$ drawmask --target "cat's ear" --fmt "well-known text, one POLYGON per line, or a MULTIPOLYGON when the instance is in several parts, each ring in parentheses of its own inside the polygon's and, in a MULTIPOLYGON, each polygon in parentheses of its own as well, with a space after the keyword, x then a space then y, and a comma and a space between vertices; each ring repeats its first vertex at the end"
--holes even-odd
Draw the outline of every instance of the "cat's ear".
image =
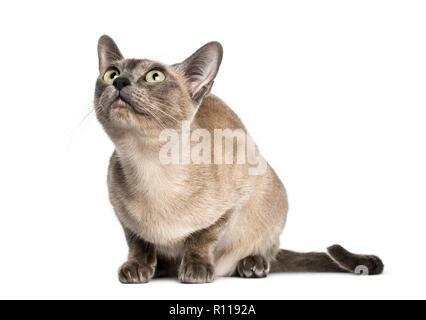
POLYGON ((98 43, 98 49, 99 69, 100 73, 105 72, 112 62, 124 59, 121 53, 113 39, 106 35, 104 35, 99 38, 98 43))
POLYGON ((182 72, 189 82, 191 89, 191 94, 194 101, 200 102, 203 97, 210 92, 214 80, 218 72, 222 60, 223 52, 222 45, 218 42, 210 42, 199 49, 187 59, 181 63, 173 65, 182 72))

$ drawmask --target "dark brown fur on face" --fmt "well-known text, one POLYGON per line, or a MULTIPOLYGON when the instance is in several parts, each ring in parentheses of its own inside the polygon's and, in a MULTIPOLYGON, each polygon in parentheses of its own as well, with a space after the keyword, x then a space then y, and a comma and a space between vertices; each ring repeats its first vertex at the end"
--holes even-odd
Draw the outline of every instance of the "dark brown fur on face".
MULTIPOLYGON (((279 236, 285 225, 288 207, 286 190, 272 168, 267 164, 263 175, 249 175, 250 169, 248 164, 180 164, 163 165, 159 160, 159 151, 162 145, 159 139, 160 133, 165 129, 181 130, 182 121, 189 121, 191 133, 198 129, 205 129, 213 137, 215 128, 247 131, 237 115, 221 100, 209 93, 222 60, 222 46, 216 42, 208 43, 181 63, 170 65, 145 59, 125 59, 112 39, 103 35, 98 42, 99 65, 100 75, 96 82, 95 107, 97 117, 115 146, 108 172, 109 195, 116 214, 124 230, 129 249, 128 260, 119 269, 119 280, 124 283, 143 283, 160 276, 177 276, 180 281, 186 283, 203 283, 213 281, 215 276, 238 276, 246 278, 265 278, 269 272, 344 272, 370 274, 380 274, 383 270, 383 264, 377 256, 351 254, 339 245, 328 248, 328 253, 300 253, 279 249, 279 236), (153 70, 160 70, 165 76, 163 81, 156 83, 146 81, 147 74, 153 70), (103 79, 108 70, 115 70, 119 75, 114 82, 103 79)), ((228 142, 235 144, 234 138, 228 142)))

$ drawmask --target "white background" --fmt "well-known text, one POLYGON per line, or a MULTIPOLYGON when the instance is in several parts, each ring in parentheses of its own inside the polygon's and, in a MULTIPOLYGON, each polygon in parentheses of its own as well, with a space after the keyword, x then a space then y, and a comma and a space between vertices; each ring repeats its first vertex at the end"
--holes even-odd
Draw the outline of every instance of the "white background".
POLYGON ((0 173, 0 298, 122 298, 151 299, 170 298, 276 299, 317 298, 425 298, 426 150, 426 5, 420 1, 193 1, 104 1, 1 1, 0 8, 1 75, 0 130, 1 148, 0 173), (212 91, 223 99, 237 112, 288 189, 290 204, 288 223, 282 237, 282 247, 301 251, 322 250, 334 243, 340 243, 356 253, 377 253, 387 265, 383 276, 365 277, 337 274, 277 274, 261 280, 230 279, 222 278, 209 285, 182 285, 174 279, 154 280, 146 285, 120 285, 115 272, 128 255, 125 240, 108 200, 106 185, 106 169, 113 146, 91 112, 95 80, 98 71, 96 47, 98 37, 105 33, 113 37, 126 57, 150 58, 170 63, 181 61, 206 42, 218 39, 224 46, 224 60, 212 91))

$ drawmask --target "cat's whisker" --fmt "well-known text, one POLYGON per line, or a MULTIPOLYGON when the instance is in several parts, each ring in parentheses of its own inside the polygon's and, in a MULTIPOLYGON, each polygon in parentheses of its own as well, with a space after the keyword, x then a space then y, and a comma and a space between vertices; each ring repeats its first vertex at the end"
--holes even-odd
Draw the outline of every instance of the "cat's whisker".
MULTIPOLYGON (((89 108, 91 109, 86 112, 85 112, 81 119, 79 121, 77 125, 77 131, 82 125, 89 117, 90 116, 94 113, 95 109, 93 108, 89 108)), ((96 109, 96 106, 95 107, 96 109)))
MULTIPOLYGON (((181 122, 168 113, 158 107, 159 106, 153 105, 150 102, 150 101, 141 95, 141 98, 144 99, 145 105, 146 105, 160 112, 166 116, 173 120, 177 123, 179 123, 181 122)), ((171 107, 157 99, 153 98, 151 98, 155 103, 161 106, 167 107, 171 107)))
POLYGON ((148 113, 151 117, 152 116, 161 127, 162 129, 166 129, 165 124, 159 119, 157 115, 156 115, 151 111, 145 108, 144 107, 144 112, 148 113))
POLYGON ((156 119, 158 124, 164 129, 166 129, 165 125, 164 124, 153 112, 149 112, 153 117, 154 118, 156 119))
MULTIPOLYGON (((143 106, 146 111, 148 107, 149 108, 162 113, 166 116, 173 120, 177 123, 179 123, 179 121, 175 118, 157 107, 152 105, 152 104, 139 90, 135 90, 133 94, 135 99, 138 101, 138 105, 143 106)), ((149 112, 157 121, 161 126, 164 130, 166 127, 164 121, 161 121, 152 111, 150 112, 149 112)))
POLYGON ((147 106, 153 109, 154 110, 158 111, 167 116, 171 119, 175 121, 176 123, 180 123, 179 122, 177 119, 170 115, 165 112, 159 108, 157 106, 148 104, 147 106))
MULTIPOLYGON (((154 105, 155 106, 151 106, 154 107, 159 111, 170 118, 178 123, 179 123, 181 122, 168 113, 162 110, 158 107, 154 105)), ((155 102, 163 106, 166 106, 167 108, 167 105, 158 101, 155 102)))
POLYGON ((92 105, 90 105, 90 109, 88 111, 84 111, 84 113, 80 114, 79 119, 76 119, 76 121, 78 121, 71 135, 71 141, 75 138, 79 131, 82 130, 87 123, 89 118, 93 115, 96 108, 96 103, 92 105), (93 105, 95 106, 95 108, 93 108, 93 105))

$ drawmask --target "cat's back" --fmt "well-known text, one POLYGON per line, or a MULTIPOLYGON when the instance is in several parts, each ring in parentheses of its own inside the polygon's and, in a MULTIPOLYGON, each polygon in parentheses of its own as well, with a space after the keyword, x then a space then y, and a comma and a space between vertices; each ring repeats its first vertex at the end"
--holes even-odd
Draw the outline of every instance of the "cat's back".
POLYGON ((208 129, 206 130, 212 131, 215 129, 241 129, 246 130, 242 122, 235 112, 230 108, 219 98, 212 94, 210 94, 205 97, 196 114, 195 119, 201 128, 208 129))

